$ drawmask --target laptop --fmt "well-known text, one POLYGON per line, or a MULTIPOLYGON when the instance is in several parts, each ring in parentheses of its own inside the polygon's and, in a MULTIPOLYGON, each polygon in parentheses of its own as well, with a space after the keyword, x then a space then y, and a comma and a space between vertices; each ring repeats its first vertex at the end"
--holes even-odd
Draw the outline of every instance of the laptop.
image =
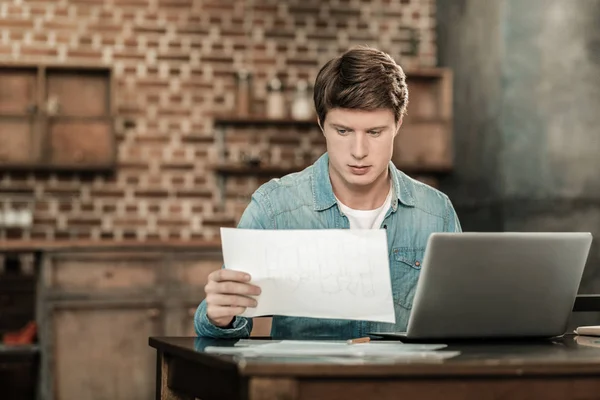
POLYGON ((547 338, 561 336, 566 332, 568 322, 580 284, 592 241, 592 233, 527 233, 505 232, 497 233, 466 232, 462 233, 433 233, 429 238, 406 332, 370 332, 371 335, 410 341, 449 339, 547 338))

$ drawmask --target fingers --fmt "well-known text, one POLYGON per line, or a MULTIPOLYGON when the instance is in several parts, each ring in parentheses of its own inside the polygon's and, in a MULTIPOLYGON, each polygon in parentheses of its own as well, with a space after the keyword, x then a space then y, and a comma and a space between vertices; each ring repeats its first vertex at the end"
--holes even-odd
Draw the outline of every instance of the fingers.
POLYGON ((218 294, 212 294, 207 297, 207 303, 219 306, 240 307, 256 307, 258 302, 254 299, 249 297, 236 295, 218 294))
POLYGON ((212 293, 219 294, 246 295, 245 296, 259 295, 261 291, 259 287, 251 284, 228 281, 221 282, 209 281, 205 288, 206 293, 208 294, 212 293))
POLYGON ((238 271, 223 269, 211 272, 208 278, 208 282, 205 287, 207 306, 207 317, 214 323, 219 326, 227 326, 235 316, 242 314, 249 307, 257 307, 257 301, 250 296, 256 296, 260 294, 261 290, 258 286, 248 283, 251 278, 249 274, 238 271))
POLYGON ((218 270, 214 271, 209 275, 208 279, 218 282, 228 281, 243 282, 249 282, 251 278, 249 274, 243 272, 232 270, 222 268, 218 270))

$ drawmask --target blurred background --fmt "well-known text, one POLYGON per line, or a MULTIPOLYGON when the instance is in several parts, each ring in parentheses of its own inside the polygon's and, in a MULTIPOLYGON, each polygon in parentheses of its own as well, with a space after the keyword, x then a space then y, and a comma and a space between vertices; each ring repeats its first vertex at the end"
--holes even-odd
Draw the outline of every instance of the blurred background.
MULTIPOLYGON (((596 236, 600 229, 600 131, 600 0, 303 0, 0 0, 0 339, 0 399, 153 399, 156 359, 147 344, 148 336, 193 335, 193 312, 202 298, 207 274, 221 266, 219 227, 235 226, 253 191, 267 180, 305 168, 326 150, 312 103, 312 84, 321 65, 354 45, 369 45, 388 52, 406 71, 410 97, 408 115, 395 145, 393 162, 410 175, 449 194, 465 231, 590 231, 596 236)), ((594 242, 579 293, 600 293, 600 255, 594 242)), ((598 324, 599 313, 578 313, 571 324, 598 324)), ((258 320, 254 334, 268 334, 269 319, 258 320)))

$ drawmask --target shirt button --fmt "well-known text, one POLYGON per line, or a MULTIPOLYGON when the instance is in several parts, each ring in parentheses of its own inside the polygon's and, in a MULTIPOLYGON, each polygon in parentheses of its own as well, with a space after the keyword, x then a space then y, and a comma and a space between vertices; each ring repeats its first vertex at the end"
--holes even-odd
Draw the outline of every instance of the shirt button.
POLYGON ((420 266, 420 262, 418 261, 416 261, 415 264, 415 266, 418 266, 416 267, 420 266))

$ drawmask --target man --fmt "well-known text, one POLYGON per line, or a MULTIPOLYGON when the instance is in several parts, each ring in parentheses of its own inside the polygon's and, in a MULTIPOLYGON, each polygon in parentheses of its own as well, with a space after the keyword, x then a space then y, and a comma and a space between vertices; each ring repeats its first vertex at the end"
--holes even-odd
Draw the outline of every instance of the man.
MULTIPOLYGON (((388 54, 368 47, 356 47, 323 65, 315 81, 314 98, 319 124, 326 139, 327 152, 305 170, 273 180, 261 186, 253 195, 251 201, 240 220, 238 227, 249 229, 329 229, 336 228, 365 229, 386 229, 388 244, 396 324, 363 321, 273 316, 271 335, 277 339, 343 339, 363 336, 375 331, 405 331, 409 316, 427 240, 431 232, 454 232, 462 230, 451 202, 446 195, 405 175, 391 163, 394 139, 400 128, 408 103, 408 92, 404 72, 388 54)), ((226 269, 212 272, 205 288, 206 298, 199 306, 195 316, 196 331, 199 336, 221 338, 247 338, 252 330, 252 320, 239 316, 248 307, 255 307, 257 303, 253 296, 260 294, 260 288, 249 283, 252 278, 244 273, 226 269)))

